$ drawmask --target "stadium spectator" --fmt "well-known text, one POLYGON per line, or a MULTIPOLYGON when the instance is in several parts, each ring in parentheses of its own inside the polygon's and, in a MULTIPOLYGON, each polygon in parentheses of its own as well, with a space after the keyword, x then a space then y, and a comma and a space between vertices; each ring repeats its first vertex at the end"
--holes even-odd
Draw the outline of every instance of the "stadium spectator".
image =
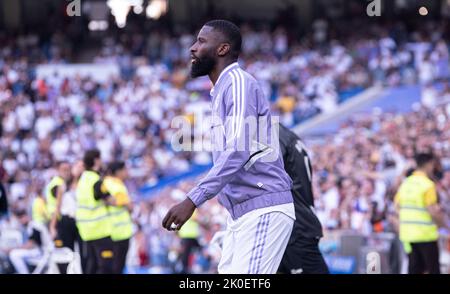
POLYGON ((3 179, 5 174, 5 172, 0 164, 0 219, 1 219, 8 214, 8 198, 7 196, 5 187, 3 183, 3 179))
POLYGON ((9 257, 17 273, 22 274, 26 274, 30 273, 29 266, 30 266, 27 262, 31 259, 38 260, 43 256, 43 252, 47 246, 51 246, 51 240, 47 228, 42 224, 33 220, 30 221, 30 219, 26 211, 18 211, 16 215, 21 225, 27 228, 28 238, 25 244, 18 248, 15 248, 9 251, 9 257))

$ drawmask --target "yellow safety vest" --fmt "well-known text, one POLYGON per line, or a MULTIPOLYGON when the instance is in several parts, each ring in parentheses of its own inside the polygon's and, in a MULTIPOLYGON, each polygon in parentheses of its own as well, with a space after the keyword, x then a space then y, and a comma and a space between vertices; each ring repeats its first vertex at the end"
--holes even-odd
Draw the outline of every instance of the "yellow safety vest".
MULTIPOLYGON (((130 214, 127 208, 123 206, 108 206, 109 211, 111 218, 112 226, 112 230, 111 237, 113 241, 119 241, 123 240, 130 239, 133 233, 133 225, 130 214)), ((115 177, 105 177, 103 183, 106 189, 111 195, 117 199, 120 194, 126 195, 128 198, 128 191, 124 183, 119 179, 115 177)))
POLYGON ((436 241, 438 238, 438 229, 426 207, 425 199, 425 195, 435 184, 425 176, 417 173, 415 173, 408 177, 401 185, 397 194, 397 202, 400 209, 399 213, 400 227, 400 240, 407 243, 415 243, 436 241))
POLYGON ((36 197, 33 201, 32 208, 32 220, 37 223, 43 224, 47 223, 49 219, 44 199, 40 197, 36 197))
POLYGON ((53 195, 52 191, 55 187, 60 186, 64 184, 64 180, 60 177, 56 176, 51 179, 50 183, 46 186, 46 190, 45 190, 47 206, 47 212, 50 216, 50 217, 55 213, 56 209, 56 202, 57 204, 56 196, 58 195, 53 195))
POLYGON ((196 210, 193 215, 182 227, 179 231, 178 234, 180 238, 185 239, 195 239, 199 237, 200 233, 200 228, 198 223, 196 220, 196 210))
POLYGON ((76 192, 77 205, 76 216, 76 223, 82 240, 87 241, 102 239, 111 235, 112 228, 109 214, 106 204, 101 200, 96 200, 94 197, 94 184, 100 180, 100 176, 95 171, 84 171, 78 182, 76 192))

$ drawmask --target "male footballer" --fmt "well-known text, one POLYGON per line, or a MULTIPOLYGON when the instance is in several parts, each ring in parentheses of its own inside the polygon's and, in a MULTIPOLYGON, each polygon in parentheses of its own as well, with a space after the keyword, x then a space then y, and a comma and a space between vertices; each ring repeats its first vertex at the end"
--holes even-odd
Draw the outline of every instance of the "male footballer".
POLYGON ((291 235, 295 218, 295 213, 291 191, 292 181, 285 171, 278 148, 267 147, 254 150, 249 145, 266 146, 264 142, 260 143, 260 131, 271 133, 271 119, 269 102, 255 78, 241 68, 237 62, 240 53, 242 40, 239 28, 231 22, 224 20, 214 20, 206 23, 201 29, 194 44, 191 48, 191 74, 193 78, 208 75, 213 84, 211 92, 212 106, 212 114, 219 117, 219 124, 215 119, 212 125, 213 166, 209 172, 187 195, 186 199, 169 210, 162 223, 167 230, 178 230, 191 216, 196 208, 219 194, 219 201, 229 212, 226 233, 223 242, 222 256, 218 268, 218 273, 229 274, 247 273, 252 274, 265 274, 276 273, 291 235), (245 121, 253 117, 257 127, 247 127, 245 121))
POLYGON ((293 194, 296 217, 291 237, 278 270, 279 273, 304 274, 329 274, 328 268, 318 246, 320 238, 323 236, 321 224, 314 211, 314 198, 312 184, 312 170, 310 157, 301 139, 292 131, 280 124, 279 129, 280 149, 283 157, 284 165, 286 171, 293 181, 293 194))

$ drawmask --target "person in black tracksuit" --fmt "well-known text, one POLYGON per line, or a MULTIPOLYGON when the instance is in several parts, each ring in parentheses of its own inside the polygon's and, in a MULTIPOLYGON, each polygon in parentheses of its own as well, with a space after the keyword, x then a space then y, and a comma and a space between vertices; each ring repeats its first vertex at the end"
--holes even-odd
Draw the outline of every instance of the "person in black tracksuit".
MULTIPOLYGON (((8 202, 7 197, 6 190, 1 181, 1 178, 0 179, 0 220, 4 217, 6 217, 8 212, 8 202)), ((1 174, 0 176, 1 177, 1 174)))
POLYGON ((311 183, 312 179, 312 171, 309 157, 301 140, 296 134, 280 124, 279 132, 280 142, 280 149, 283 155, 284 167, 286 171, 293 180, 293 187, 292 192, 294 200, 296 219, 291 236, 280 265, 278 272, 281 273, 325 274, 329 273, 328 268, 320 251, 318 245, 320 238, 323 236, 321 223, 314 212, 314 200, 311 183))
MULTIPOLYGON (((0 162, 0 220, 4 217, 6 217, 8 213, 8 201, 6 191, 6 189, 3 183, 3 178, 5 177, 6 179, 6 170, 5 172, 0 162)), ((0 127, 0 136, 1 134, 1 125, 0 127)))

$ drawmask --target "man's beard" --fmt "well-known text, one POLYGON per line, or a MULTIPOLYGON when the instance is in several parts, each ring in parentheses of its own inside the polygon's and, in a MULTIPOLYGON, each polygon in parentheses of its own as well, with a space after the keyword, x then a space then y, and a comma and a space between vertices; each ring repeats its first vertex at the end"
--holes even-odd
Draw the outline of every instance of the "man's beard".
POLYGON ((216 62, 213 58, 206 56, 205 57, 197 59, 197 62, 192 64, 190 74, 192 78, 200 77, 201 76, 208 75, 214 68, 216 62))

